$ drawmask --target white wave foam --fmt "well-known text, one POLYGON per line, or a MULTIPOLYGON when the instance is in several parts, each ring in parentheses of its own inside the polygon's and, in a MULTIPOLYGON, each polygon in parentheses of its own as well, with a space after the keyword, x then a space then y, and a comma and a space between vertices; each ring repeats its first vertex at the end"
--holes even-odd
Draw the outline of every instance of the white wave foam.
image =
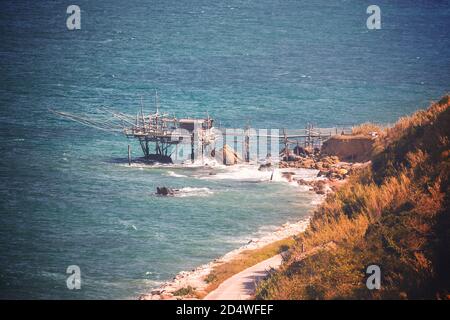
POLYGON ((123 219, 118 218, 118 223, 128 229, 132 229, 136 231, 138 230, 138 229, 135 224, 134 225, 132 221, 125 220, 121 220, 123 219))
POLYGON ((214 174, 200 177, 200 179, 219 180, 243 180, 264 182, 265 181, 270 181, 286 183, 293 186, 298 186, 298 183, 294 180, 290 182, 288 180, 283 174, 285 172, 291 172, 295 175, 292 177, 299 179, 312 180, 316 178, 318 170, 308 169, 301 169, 289 168, 283 169, 275 168, 271 170, 258 170, 259 166, 258 165, 244 164, 245 165, 224 166, 219 169, 221 170, 214 174))
POLYGON ((204 157, 203 159, 198 159, 193 162, 190 161, 192 160, 188 160, 180 164, 177 165, 181 166, 180 165, 184 167, 216 167, 225 166, 220 164, 219 164, 216 159, 208 157, 204 157))
POLYGON ((248 165, 236 165, 232 166, 223 166, 220 171, 212 175, 205 176, 200 179, 223 180, 252 180, 259 181, 270 180, 271 172, 269 171, 259 171, 256 166, 248 165))
POLYGON ((180 189, 176 192, 174 196, 181 197, 203 196, 207 196, 212 194, 215 193, 208 188, 206 187, 198 187, 200 188, 192 187, 185 187, 180 189))
POLYGON ((167 174, 168 176, 180 178, 183 177, 187 177, 187 176, 182 174, 178 174, 173 171, 168 171, 167 174))
POLYGON ((193 163, 191 160, 187 160, 184 162, 178 163, 180 162, 170 163, 158 163, 160 162, 147 163, 138 161, 134 162, 133 161, 130 166, 127 161, 118 165, 126 167, 143 169, 142 168, 164 168, 171 169, 171 168, 178 169, 187 168, 210 167, 226 167, 218 163, 215 159, 206 157, 202 160, 202 159, 195 160, 193 163))
POLYGON ((266 226, 260 227, 258 231, 254 233, 252 238, 244 245, 236 249, 229 252, 219 259, 224 261, 228 261, 244 250, 250 250, 260 248, 266 245, 285 238, 291 237, 305 231, 308 226, 310 222, 310 217, 306 217, 294 223, 287 222, 281 226, 266 226))

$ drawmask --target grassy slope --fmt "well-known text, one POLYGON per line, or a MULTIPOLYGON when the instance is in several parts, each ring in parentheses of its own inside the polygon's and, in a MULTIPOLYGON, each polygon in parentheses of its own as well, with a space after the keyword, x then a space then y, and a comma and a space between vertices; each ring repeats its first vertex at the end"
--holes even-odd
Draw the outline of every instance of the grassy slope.
POLYGON ((261 299, 347 299, 450 298, 450 240, 449 189, 450 147, 449 142, 450 120, 449 95, 426 110, 419 111, 409 117, 401 118, 394 127, 384 131, 376 145, 371 165, 350 176, 350 181, 334 194, 329 196, 321 207, 315 213, 310 227, 290 250, 290 254, 281 269, 259 285, 257 297, 261 299), (380 290, 368 290, 365 285, 365 270, 370 263, 381 266, 382 281, 380 290), (307 249, 322 244, 332 241, 337 245, 335 250, 324 251, 300 261, 296 261, 302 242, 307 249))

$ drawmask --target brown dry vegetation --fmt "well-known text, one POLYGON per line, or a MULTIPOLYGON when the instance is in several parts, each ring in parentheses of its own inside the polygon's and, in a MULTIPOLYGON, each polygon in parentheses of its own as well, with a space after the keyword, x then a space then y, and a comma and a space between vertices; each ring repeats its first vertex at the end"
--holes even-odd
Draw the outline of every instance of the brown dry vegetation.
POLYGON ((348 182, 334 194, 329 195, 321 207, 315 212, 310 226, 306 232, 298 237, 279 271, 273 274, 259 285, 256 297, 263 299, 419 299, 450 299, 450 232, 449 199, 450 146, 449 142, 450 120, 449 95, 425 110, 419 111, 409 117, 401 118, 394 127, 385 130, 375 145, 372 164, 353 174, 348 182), (372 263, 381 266, 382 277, 381 290, 367 290, 365 268, 372 263), (303 260, 296 259, 301 251, 301 246, 309 248, 325 244, 331 241, 336 244, 335 250, 324 250, 303 260))
POLYGON ((383 130, 381 126, 371 123, 364 123, 357 126, 352 127, 352 135, 369 135, 373 132, 380 134, 384 133, 383 132, 383 130))

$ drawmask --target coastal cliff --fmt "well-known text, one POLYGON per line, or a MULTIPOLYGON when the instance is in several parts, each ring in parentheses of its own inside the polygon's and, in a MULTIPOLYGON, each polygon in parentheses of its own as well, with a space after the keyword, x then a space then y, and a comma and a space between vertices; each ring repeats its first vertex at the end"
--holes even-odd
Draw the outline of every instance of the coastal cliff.
POLYGON ((402 118, 391 128, 383 130, 371 148, 371 164, 353 172, 346 183, 337 192, 330 194, 316 211, 306 232, 300 235, 289 251, 281 268, 257 287, 257 299, 450 299, 450 219, 449 215, 450 129, 450 99, 448 95, 425 110, 419 111, 409 117, 402 118), (379 290, 368 290, 366 286, 366 267, 374 264, 381 268, 381 286, 379 290), (324 250, 308 258, 298 259, 306 251, 329 243, 333 243, 333 250, 324 250))
POLYGON ((336 156, 340 159, 344 161, 357 162, 365 162, 369 160, 376 138, 363 135, 336 135, 324 142, 321 151, 322 154, 327 155, 331 155, 336 156))

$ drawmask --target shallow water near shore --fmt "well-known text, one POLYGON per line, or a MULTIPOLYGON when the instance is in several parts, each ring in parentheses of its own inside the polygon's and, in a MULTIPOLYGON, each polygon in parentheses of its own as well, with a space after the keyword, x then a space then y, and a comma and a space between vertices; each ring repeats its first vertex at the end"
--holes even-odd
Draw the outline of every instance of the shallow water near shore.
MULTIPOLYGON (((33 239, 25 244, 29 251, 27 256, 11 247, 6 252, 6 256, 12 267, 21 261, 36 259, 32 264, 24 265, 22 269, 5 269, 12 274, 18 274, 27 277, 31 271, 38 271, 32 283, 34 294, 44 298, 59 296, 73 298, 75 294, 65 288, 65 268, 71 264, 79 265, 83 273, 82 289, 75 297, 88 298, 131 298, 152 288, 183 270, 190 270, 245 244, 252 239, 261 237, 288 221, 294 222, 306 216, 316 196, 311 193, 301 193, 286 182, 268 181, 267 173, 259 172, 256 166, 248 166, 242 179, 238 179, 234 168, 218 168, 213 169, 223 175, 216 179, 209 173, 211 169, 195 168, 182 169, 169 167, 155 168, 148 166, 131 167, 104 162, 100 164, 93 160, 72 158, 67 154, 68 164, 64 161, 51 170, 56 174, 46 182, 53 193, 42 193, 42 182, 30 185, 26 201, 33 203, 33 212, 19 227, 24 239, 33 239), (178 190, 174 197, 162 197, 155 194, 156 186, 166 185, 178 190), (73 187, 68 193, 61 192, 66 183, 73 187), (76 167, 81 169, 74 171, 72 166, 80 161, 76 167), (66 177, 62 182, 61 175, 66 177)), ((313 171, 307 175, 313 176, 317 173, 313 171)), ((15 206, 20 213, 20 203, 15 206)))
MULTIPOLYGON (((368 121, 391 123, 401 116, 423 107, 446 92, 450 81, 449 46, 450 1, 378 2, 383 14, 382 30, 370 33, 365 26, 367 4, 356 1, 285 1, 281 3, 265 0, 214 2, 197 0, 151 2, 139 0, 105 2, 81 0, 75 3, 82 8, 82 30, 68 32, 65 25, 67 1, 2 1, 0 25, 0 84, 0 298, 9 298, 120 299, 134 297, 171 278, 181 270, 190 270, 273 230, 289 221, 294 222, 306 217, 317 200, 314 194, 279 179, 268 183, 268 172, 259 172, 253 167, 215 168, 215 175, 209 175, 209 168, 189 167, 127 165, 127 144, 131 144, 133 159, 142 156, 137 142, 60 119, 49 112, 48 108, 75 113, 90 113, 103 104, 132 115, 139 111, 141 95, 147 112, 153 110, 153 91, 158 88, 162 111, 173 112, 179 117, 205 115, 206 111, 225 127, 243 128, 247 123, 256 128, 304 128, 308 121, 319 127, 353 124, 368 121), (77 264, 81 269, 82 289, 70 291, 66 286, 66 267, 77 264), (166 186, 182 190, 178 196, 165 198, 154 195, 157 186, 166 186)), ((305 171, 298 174, 307 176, 314 173, 305 171)))

